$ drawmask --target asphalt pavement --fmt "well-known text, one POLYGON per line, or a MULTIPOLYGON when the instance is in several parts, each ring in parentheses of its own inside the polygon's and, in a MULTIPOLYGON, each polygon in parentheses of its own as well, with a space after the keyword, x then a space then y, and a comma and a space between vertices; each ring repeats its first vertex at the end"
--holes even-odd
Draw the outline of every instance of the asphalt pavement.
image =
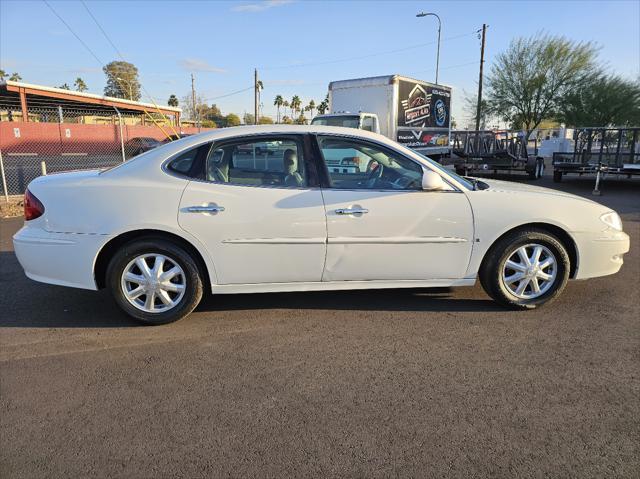
MULTIPOLYGON (((169 478, 224 477, 640 477, 640 182, 607 180, 599 201, 619 211, 633 243, 619 275, 570 283, 557 302, 536 311, 511 313, 495 305, 480 288, 267 294, 207 297, 188 319, 163 327, 140 327, 120 313, 107 293, 76 290, 36 283, 25 278, 12 250, 11 236, 21 225, 22 220, 0 220, 0 477, 78 477, 169 478)), ((568 179, 558 185, 545 178, 538 183, 592 198, 593 179, 568 179)))

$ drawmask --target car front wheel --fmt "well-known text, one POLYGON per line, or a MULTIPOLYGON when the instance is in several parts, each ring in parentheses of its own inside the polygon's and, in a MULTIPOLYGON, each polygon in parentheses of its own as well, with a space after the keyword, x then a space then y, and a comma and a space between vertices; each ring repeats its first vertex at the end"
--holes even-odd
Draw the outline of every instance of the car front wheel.
POLYGON ((155 325, 171 323, 183 318, 193 311, 200 301, 203 293, 203 288, 198 266, 190 255, 181 247, 171 242, 159 239, 144 239, 128 243, 115 254, 110 263, 107 272, 107 278, 110 289, 118 305, 130 316, 143 323, 155 325))
POLYGON ((483 261, 480 271, 480 282, 487 293, 497 302, 512 309, 532 309, 554 300, 563 290, 568 280, 570 265, 570 260, 565 247, 556 237, 542 230, 521 230, 509 234, 500 240, 492 247, 483 261))

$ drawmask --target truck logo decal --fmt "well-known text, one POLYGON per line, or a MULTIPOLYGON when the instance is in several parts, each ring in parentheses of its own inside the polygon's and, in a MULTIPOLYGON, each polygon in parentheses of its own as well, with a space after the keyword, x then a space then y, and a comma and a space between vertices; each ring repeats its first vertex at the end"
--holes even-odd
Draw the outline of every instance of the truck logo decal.
POLYGON ((434 106, 435 117, 435 121, 436 125, 440 126, 444 126, 447 118, 446 106, 443 100, 438 99, 434 106))
POLYGON ((448 128, 450 123, 451 91, 445 87, 414 81, 400 80, 398 84, 397 123, 397 127, 403 127, 417 129, 448 128))
POLYGON ((416 84, 410 92, 407 98, 401 101, 402 107, 404 111, 404 121, 405 125, 416 126, 424 126, 427 120, 430 116, 431 97, 432 95, 424 90, 421 85, 416 84))

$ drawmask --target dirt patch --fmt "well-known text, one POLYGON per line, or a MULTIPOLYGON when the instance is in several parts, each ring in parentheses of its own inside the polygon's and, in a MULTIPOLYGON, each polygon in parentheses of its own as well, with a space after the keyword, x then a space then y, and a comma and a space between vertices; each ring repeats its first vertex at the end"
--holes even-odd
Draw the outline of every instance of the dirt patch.
POLYGON ((18 217, 23 215, 24 201, 22 197, 18 197, 12 198, 10 197, 8 202, 3 198, 0 199, 0 218, 18 217))

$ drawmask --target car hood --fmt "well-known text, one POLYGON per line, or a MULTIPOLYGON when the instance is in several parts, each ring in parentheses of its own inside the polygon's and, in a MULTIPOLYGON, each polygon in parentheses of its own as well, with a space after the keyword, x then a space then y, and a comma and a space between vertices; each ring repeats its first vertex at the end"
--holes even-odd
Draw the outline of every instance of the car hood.
POLYGON ((586 198, 557 190, 518 182, 505 181, 481 178, 476 178, 479 182, 487 184, 489 188, 481 191, 497 193, 504 193, 508 194, 513 193, 517 194, 522 193, 531 193, 556 196, 584 201, 593 204, 598 204, 598 203, 586 198))

